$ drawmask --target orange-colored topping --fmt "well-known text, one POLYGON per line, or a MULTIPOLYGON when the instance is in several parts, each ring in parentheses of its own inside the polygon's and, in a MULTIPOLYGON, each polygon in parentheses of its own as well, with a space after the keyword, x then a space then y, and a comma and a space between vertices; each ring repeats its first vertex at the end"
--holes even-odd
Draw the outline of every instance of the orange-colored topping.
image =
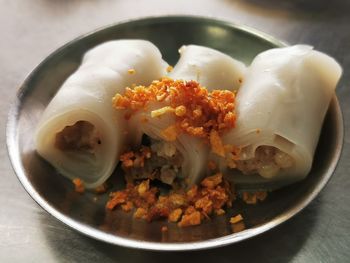
POLYGON ((180 227, 192 226, 201 224, 201 216, 200 212, 196 211, 192 212, 194 213, 186 214, 184 215, 181 220, 178 224, 179 228, 180 227))
POLYGON ((212 152, 222 157, 225 157, 225 149, 221 139, 217 131, 213 130, 212 130, 210 134, 210 141, 212 152))
POLYGON ((235 161, 239 160, 240 155, 241 151, 241 148, 239 147, 227 144, 227 145, 224 146, 225 150, 226 153, 230 153, 230 155, 231 159, 235 161))
POLYGON ((243 192, 242 197, 243 201, 248 204, 256 204, 259 199, 259 201, 263 201, 265 200, 267 196, 267 192, 265 191, 258 191, 256 192, 243 192))
MULTIPOLYGON (((205 178, 198 185, 194 185, 185 192, 181 189, 172 191, 164 195, 160 195, 160 189, 156 187, 151 186, 151 180, 147 179, 136 183, 128 183, 126 189, 111 193, 110 198, 106 205, 107 210, 112 210, 119 207, 125 212, 134 211, 134 218, 145 220, 150 222, 159 219, 166 219, 170 222, 175 223, 180 227, 192 226, 201 224, 204 220, 209 220, 214 216, 220 216, 225 214, 227 208, 232 206, 232 201, 236 200, 236 195, 231 185, 223 177, 222 173, 218 173, 205 178)), ((243 192, 241 197, 243 201, 249 204, 255 204, 259 201, 263 201, 267 196, 267 191, 259 191, 255 192, 243 192)), ((245 226, 242 215, 238 215, 231 217, 229 221, 233 232, 238 232, 244 230, 245 226)))
POLYGON ((256 204, 257 202, 257 198, 255 194, 253 193, 247 192, 243 192, 242 197, 243 201, 248 204, 256 204))
POLYGON ((105 183, 103 183, 103 184, 95 188, 95 193, 100 194, 106 193, 108 189, 108 185, 105 183))
POLYGON ((114 105, 115 109, 119 110, 120 109, 124 109, 128 107, 130 102, 129 99, 126 98, 119 94, 116 94, 113 98, 113 102, 117 101, 119 103, 114 103, 114 105))
POLYGON ((230 223, 233 224, 237 223, 241 221, 243 221, 243 216, 242 218, 241 214, 237 214, 239 215, 230 218, 230 223))
POLYGON ((169 216, 168 220, 171 222, 177 222, 180 218, 182 214, 183 213, 181 208, 178 208, 174 210, 169 214, 169 216))
POLYGON ((145 208, 139 207, 135 212, 133 216, 134 216, 134 218, 142 219, 146 219, 147 217, 147 210, 145 208))
POLYGON ((142 146, 140 150, 137 152, 130 151, 125 153, 120 156, 120 160, 123 168, 140 167, 144 167, 144 166, 146 159, 152 158, 151 157, 151 150, 149 147, 143 146, 142 146))
POLYGON ((242 218, 241 214, 239 214, 230 218, 231 228, 232 226, 232 232, 235 233, 243 231, 245 228, 245 223, 244 225, 243 216, 242 218))
POLYGON ((82 193, 84 193, 85 189, 84 185, 82 180, 78 178, 74 178, 76 179, 73 179, 73 183, 75 187, 75 192, 82 193))
POLYGON ((151 180, 144 180, 146 181, 142 181, 138 186, 137 189, 138 193, 141 197, 145 196, 148 191, 150 187, 149 185, 150 181, 151 180))
POLYGON ((206 177, 201 183, 201 185, 210 189, 212 189, 214 188, 222 182, 222 174, 220 173, 218 173, 212 176, 206 177))
POLYGON ((148 104, 155 102, 165 102, 162 108, 152 111, 152 117, 160 116, 165 113, 175 113, 176 121, 175 127, 171 126, 172 138, 175 138, 174 131, 177 134, 182 132, 208 140, 214 146, 213 151, 223 157, 224 153, 222 144, 218 139, 221 133, 235 126, 236 116, 234 111, 235 107, 235 93, 227 90, 215 90, 210 92, 195 81, 191 81, 173 80, 169 78, 163 78, 160 80, 153 81, 151 85, 147 87, 143 86, 136 86, 132 88, 126 88, 124 95, 116 94, 113 99, 113 105, 115 109, 120 110, 120 109, 127 110, 126 115, 127 120, 135 112, 141 110, 145 110, 148 104))
POLYGON ((205 215, 211 214, 213 207, 213 202, 210 200, 208 195, 205 196, 199 199, 195 202, 195 208, 197 209, 201 209, 204 214, 205 212, 205 215))
POLYGON ((136 70, 134 69, 129 69, 128 72, 130 74, 135 74, 136 72, 136 70))
POLYGON ((231 145, 226 145, 224 146, 225 152, 226 164, 229 168, 234 169, 232 168, 237 168, 237 162, 240 158, 241 149, 242 148, 231 145))
POLYGON ((175 110, 175 112, 176 116, 181 117, 185 115, 186 113, 186 107, 183 105, 179 105, 181 106, 177 106, 175 110))
POLYGON ((134 207, 132 202, 128 201, 124 204, 122 205, 121 206, 122 210, 126 212, 128 212, 132 210, 133 208, 134 207))
POLYGON ((169 141, 175 141, 177 137, 177 130, 175 125, 171 126, 170 126, 162 131, 161 132, 162 137, 163 135, 164 140, 169 141))
POLYGON ((198 193, 198 185, 194 185, 187 191, 186 196, 189 201, 193 201, 197 195, 198 193))
POLYGON ((218 209, 214 210, 214 211, 216 215, 221 215, 225 214, 225 210, 221 209, 218 209))
POLYGON ((166 69, 166 70, 169 74, 173 69, 173 68, 170 64, 166 69))
POLYGON ((106 207, 106 208, 111 210, 113 209, 120 204, 124 204, 126 202, 127 198, 127 193, 125 192, 115 192, 110 195, 111 199, 107 202, 106 207))
POLYGON ((150 185, 150 180, 144 180, 137 184, 128 184, 126 189, 112 193, 105 207, 110 210, 120 206, 122 210, 127 212, 135 208, 134 217, 140 219, 151 221, 161 218, 166 218, 170 222, 178 222, 178 225, 182 227, 199 224, 205 219, 209 219, 213 215, 220 215, 224 214, 223 208, 231 205, 232 200, 230 189, 227 182, 223 180, 221 174, 217 174, 203 180, 199 186, 195 185, 186 192, 180 191, 173 191, 166 195, 159 195, 159 189, 150 185))

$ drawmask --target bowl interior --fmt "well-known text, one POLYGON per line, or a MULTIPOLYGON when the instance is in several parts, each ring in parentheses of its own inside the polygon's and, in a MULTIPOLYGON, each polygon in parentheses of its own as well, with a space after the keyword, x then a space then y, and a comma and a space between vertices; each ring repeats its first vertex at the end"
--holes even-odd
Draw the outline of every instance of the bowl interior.
POLYGON ((291 217, 308 204, 322 188, 330 177, 339 158, 342 142, 342 119, 337 98, 333 98, 325 120, 311 173, 304 181, 273 192, 264 203, 254 206, 246 206, 239 202, 234 205, 234 209, 225 216, 218 217, 199 226, 182 229, 162 221, 148 223, 132 219, 132 214, 117 211, 107 212, 104 208, 108 195, 98 195, 88 193, 81 195, 75 192, 70 181, 56 173, 54 169, 36 154, 33 141, 36 125, 46 106, 65 79, 77 68, 84 53, 93 46, 108 40, 126 38, 137 38, 150 40, 160 49, 164 57, 173 66, 178 58, 178 49, 185 44, 199 44, 217 49, 249 64, 256 54, 264 50, 284 44, 260 33, 227 23, 203 18, 185 17, 165 17, 163 18, 151 18, 114 25, 75 40, 55 52, 40 64, 27 78, 19 91, 13 108, 10 113, 7 132, 9 153, 16 173, 26 189, 41 206, 63 222, 88 235, 115 244, 150 249, 188 249, 212 247, 235 242, 255 235, 275 226, 291 217), (247 230, 234 235, 227 218, 239 212, 245 219, 247 230), (163 225, 168 225, 168 232, 162 234, 160 230, 163 225))

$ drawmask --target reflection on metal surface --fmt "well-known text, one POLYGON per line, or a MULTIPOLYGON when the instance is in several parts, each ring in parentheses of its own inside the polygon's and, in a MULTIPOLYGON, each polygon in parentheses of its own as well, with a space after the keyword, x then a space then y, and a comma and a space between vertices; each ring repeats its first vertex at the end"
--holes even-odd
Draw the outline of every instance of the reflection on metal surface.
POLYGON ((227 37, 227 32, 228 34, 227 30, 224 29, 218 26, 211 26, 207 27, 207 32, 208 30, 207 34, 217 38, 217 41, 220 41, 220 38, 223 38, 227 37))
POLYGON ((75 40, 58 50, 41 63, 26 79, 9 114, 7 137, 8 149, 13 166, 22 184, 35 201, 56 218, 75 229, 87 235, 110 243, 137 248, 157 250, 185 250, 215 247, 237 242, 257 235, 278 225, 293 216, 306 206, 322 189, 333 173, 341 152, 343 137, 343 122, 337 98, 333 98, 323 128, 312 171, 305 180, 272 193, 265 203, 255 206, 245 206, 237 202, 235 208, 225 217, 218 217, 199 226, 182 229, 170 224, 160 221, 149 223, 132 219, 132 215, 116 211, 108 212, 103 208, 108 195, 96 196, 91 193, 80 195, 74 192, 72 184, 66 179, 55 172, 56 171, 36 154, 33 143, 33 133, 41 113, 63 81, 79 64, 82 56, 86 50, 104 41, 120 38, 143 38, 151 41, 158 46, 168 61, 173 64, 178 57, 177 50, 183 43, 190 43, 204 45, 221 50, 239 59, 249 63, 256 54, 264 50, 284 44, 264 34, 238 26, 214 20, 190 17, 165 17, 139 20, 112 26, 75 40), (228 220, 230 213, 239 211, 244 215, 248 229, 240 233, 232 234, 228 220), (168 233, 162 233, 160 230, 163 225, 167 225, 169 229, 168 233), (217 41, 218 31, 223 41, 217 41))

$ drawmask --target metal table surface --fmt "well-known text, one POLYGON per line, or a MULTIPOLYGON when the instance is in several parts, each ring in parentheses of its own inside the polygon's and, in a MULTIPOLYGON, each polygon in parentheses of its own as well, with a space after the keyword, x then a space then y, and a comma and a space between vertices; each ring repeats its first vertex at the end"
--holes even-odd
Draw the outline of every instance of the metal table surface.
POLYGON ((75 1, 35 0, 30 1, 18 0, 9 1, 0 0, 0 62, 1 82, 0 124, 2 128, 0 156, 0 262, 132 262, 159 261, 176 262, 188 260, 207 262, 229 262, 234 260, 256 262, 350 262, 350 179, 348 173, 350 169, 350 89, 350 74, 348 70, 350 66, 350 3, 345 0, 324 1, 318 0, 288 0, 284 1, 266 0, 180 0, 171 2, 158 0, 75 1), (343 66, 344 74, 337 90, 345 120, 345 136, 343 153, 334 176, 324 190, 302 213, 275 229, 250 240, 218 249, 181 253, 160 253, 130 249, 109 245, 86 237, 70 229, 48 214, 33 201, 21 186, 14 173, 7 155, 5 135, 5 131, 8 108, 15 95, 17 88, 29 72, 52 51, 71 39, 105 25, 132 18, 167 14, 193 14, 213 17, 251 26, 290 43, 307 43, 335 57, 343 66))

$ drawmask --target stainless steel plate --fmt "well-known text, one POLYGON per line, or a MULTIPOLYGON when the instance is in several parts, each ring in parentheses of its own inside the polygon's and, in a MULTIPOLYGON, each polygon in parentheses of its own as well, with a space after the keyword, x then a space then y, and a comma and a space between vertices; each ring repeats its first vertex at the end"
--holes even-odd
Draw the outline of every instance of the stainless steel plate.
POLYGON ((160 221, 149 223, 132 219, 132 215, 117 211, 107 212, 104 207, 108 195, 97 196, 87 193, 83 195, 74 192, 71 182, 56 173, 54 169, 38 156, 35 152, 33 141, 33 132, 43 111, 62 83, 78 66, 85 51, 98 44, 111 39, 132 38, 148 39, 159 47, 164 57, 170 64, 174 64, 178 58, 177 49, 184 44, 198 44, 218 49, 249 64, 257 53, 267 49, 284 45, 282 42, 257 31, 244 27, 206 18, 192 17, 159 17, 131 21, 111 26, 81 37, 69 43, 50 55, 29 75, 20 88, 9 115, 7 130, 7 141, 9 154, 16 174, 26 190, 38 204, 59 220, 73 228, 91 237, 114 244, 137 248, 156 250, 189 250, 215 247, 233 243, 258 235, 282 223, 302 210, 323 188, 333 173, 340 155, 343 141, 343 121, 337 97, 333 98, 325 120, 312 171, 304 181, 273 192, 264 203, 254 206, 245 206, 238 202, 226 216, 218 217, 199 226, 180 229, 173 224, 160 221), (238 212, 242 213, 246 221, 247 230, 233 235, 228 219, 233 214, 238 212), (168 232, 162 234, 160 230, 163 225, 168 225, 168 232))

